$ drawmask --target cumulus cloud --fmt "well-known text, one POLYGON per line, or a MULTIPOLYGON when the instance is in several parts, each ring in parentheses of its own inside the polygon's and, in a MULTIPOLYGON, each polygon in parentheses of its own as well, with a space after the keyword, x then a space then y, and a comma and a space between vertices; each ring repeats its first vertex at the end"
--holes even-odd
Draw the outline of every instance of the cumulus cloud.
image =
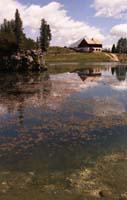
POLYGON ((98 39, 102 40, 105 38, 104 37, 101 33, 100 29, 93 26, 91 26, 85 22, 82 22, 74 20, 70 17, 62 4, 58 2, 52 2, 44 6, 36 5, 35 4, 27 5, 20 3, 16 0, 3 0, 5 1, 0 1, 0 24, 6 16, 7 19, 12 19, 14 16, 15 9, 18 8, 21 14, 21 16, 24 22, 24 25, 26 32, 30 34, 33 38, 37 36, 39 27, 40 27, 40 21, 43 17, 47 20, 51 27, 53 37, 52 44, 55 45, 68 45, 84 36, 92 37, 96 37, 98 39))
POLYGON ((121 24, 113 26, 110 32, 112 36, 121 37, 127 37, 127 24, 121 24))
POLYGON ((121 37, 126 38, 127 36, 127 24, 118 24, 114 26, 113 26, 109 32, 109 35, 108 33, 106 37, 105 35, 105 39, 103 43, 104 48, 109 48, 111 49, 113 44, 116 44, 121 37))
POLYGON ((126 11, 127 13, 127 0, 94 0, 94 2, 92 6, 95 8, 96 12, 95 16, 100 16, 109 17, 120 18, 124 16, 127 16, 126 11))

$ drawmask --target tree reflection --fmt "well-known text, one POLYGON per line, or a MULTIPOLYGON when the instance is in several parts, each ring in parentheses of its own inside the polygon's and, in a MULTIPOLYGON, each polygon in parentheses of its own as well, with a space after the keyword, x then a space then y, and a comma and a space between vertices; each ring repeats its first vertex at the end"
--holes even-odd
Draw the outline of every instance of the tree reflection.
POLYGON ((117 66, 114 68, 114 66, 111 70, 113 75, 116 74, 116 76, 117 80, 121 82, 121 81, 125 81, 126 80, 127 70, 127 66, 123 65, 124 66, 119 65, 117 66))
POLYGON ((30 106, 34 104, 35 105, 43 103, 44 100, 47 99, 50 94, 52 86, 51 83, 48 72, 43 72, 45 73, 35 74, 10 74, 12 75, 7 74, 3 76, 1 73, 0 78, 0 104, 8 108, 8 112, 13 112, 14 110, 18 111, 19 115, 19 120, 22 124, 23 120, 23 111, 27 104, 28 105, 30 106))

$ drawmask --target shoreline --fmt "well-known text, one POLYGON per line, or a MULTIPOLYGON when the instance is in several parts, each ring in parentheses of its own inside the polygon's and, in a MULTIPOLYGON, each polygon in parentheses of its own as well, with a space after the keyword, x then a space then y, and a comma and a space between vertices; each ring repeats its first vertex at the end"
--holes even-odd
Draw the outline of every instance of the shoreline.
POLYGON ((66 66, 71 65, 72 65, 72 64, 76 66, 79 65, 83 65, 88 66, 86 65, 90 66, 88 65, 94 66, 99 65, 100 66, 112 64, 113 65, 114 63, 114 65, 118 64, 125 65, 125 63, 117 62, 112 62, 114 61, 110 62, 112 61, 106 62, 97 62, 91 61, 93 62, 89 61, 91 62, 48 62, 48 65, 51 66, 68 65, 66 66))

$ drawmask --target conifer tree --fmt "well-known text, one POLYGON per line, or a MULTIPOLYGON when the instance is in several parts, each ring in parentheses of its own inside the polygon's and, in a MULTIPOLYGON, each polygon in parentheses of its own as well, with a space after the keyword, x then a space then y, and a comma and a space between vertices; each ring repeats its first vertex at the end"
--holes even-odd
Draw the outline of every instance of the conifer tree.
POLYGON ((45 20, 46 19, 42 19, 41 21, 40 34, 40 45, 42 52, 43 52, 47 51, 50 44, 51 38, 51 32, 50 27, 45 20))
POLYGON ((36 46, 37 51, 40 47, 40 42, 38 37, 37 36, 36 45, 36 46))
POLYGON ((118 40, 117 47, 117 52, 120 53, 127 53, 127 38, 121 38, 118 40))
POLYGON ((23 24, 21 19, 20 16, 18 9, 16 9, 15 18, 15 34, 17 46, 17 50, 19 50, 23 49, 23 35, 24 37, 23 32, 23 24))
MULTIPOLYGON (((33 39, 29 38, 28 39, 23 31, 23 24, 18 10, 16 10, 15 15, 15 19, 13 19, 9 21, 6 19, 4 19, 2 24, 0 26, 0 54, 3 55, 10 54, 10 55, 17 52, 18 51, 22 51, 29 50, 37 48, 36 43, 33 39)), ((38 41, 39 43, 39 38, 38 41)), ((39 47, 40 49, 40 46, 39 47)))
POLYGON ((113 44, 112 49, 112 53, 116 53, 116 48, 115 44, 113 44))

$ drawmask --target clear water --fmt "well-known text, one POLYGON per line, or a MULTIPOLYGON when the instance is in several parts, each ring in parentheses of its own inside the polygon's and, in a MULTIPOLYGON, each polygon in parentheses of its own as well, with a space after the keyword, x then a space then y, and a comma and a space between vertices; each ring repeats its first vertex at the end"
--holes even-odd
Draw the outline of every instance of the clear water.
POLYGON ((40 200, 44 199, 49 200, 61 199, 65 200, 82 199, 120 199, 127 197, 127 65, 120 65, 105 64, 96 66, 51 66, 48 71, 41 74, 1 74, 0 77, 0 200, 27 200, 31 199, 36 200, 40 200))

